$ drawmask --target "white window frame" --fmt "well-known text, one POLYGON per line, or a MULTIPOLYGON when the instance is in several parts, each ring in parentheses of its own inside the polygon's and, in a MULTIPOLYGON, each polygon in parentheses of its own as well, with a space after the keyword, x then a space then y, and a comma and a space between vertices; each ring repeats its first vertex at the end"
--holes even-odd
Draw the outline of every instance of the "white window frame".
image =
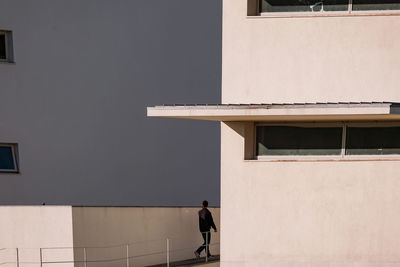
POLYGON ((254 123, 254 145, 253 149, 254 153, 254 159, 262 161, 351 161, 374 160, 400 160, 400 154, 380 155, 373 154, 371 155, 346 155, 346 135, 347 127, 386 127, 395 126, 400 127, 400 122, 320 122, 304 122, 300 123, 294 122, 270 123, 264 122, 254 123), (257 155, 257 126, 281 126, 304 127, 342 127, 342 143, 340 155, 290 155, 286 156, 272 155, 257 155))
MULTIPOLYGON (((348 11, 326 11, 320 12, 322 11, 315 12, 309 11, 311 12, 294 12, 296 11, 290 12, 259 12, 261 17, 282 17, 286 18, 291 17, 329 17, 352 16, 364 16, 387 15, 400 15, 400 10, 362 10, 356 11, 352 10, 353 8, 353 0, 348 0, 348 11)), ((259 0, 257 1, 263 1, 259 0)))
POLYGON ((12 155, 14 163, 14 169, 0 169, 0 173, 19 173, 19 166, 17 154, 17 144, 11 143, 0 143, 0 147, 10 147, 12 152, 12 155))

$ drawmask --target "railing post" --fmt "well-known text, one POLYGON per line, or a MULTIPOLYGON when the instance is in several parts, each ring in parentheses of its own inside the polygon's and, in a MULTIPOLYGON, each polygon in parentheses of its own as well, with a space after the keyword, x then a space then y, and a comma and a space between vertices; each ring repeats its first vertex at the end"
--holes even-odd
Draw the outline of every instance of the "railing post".
POLYGON ((208 236, 210 232, 206 232, 206 256, 205 261, 208 262, 208 254, 209 250, 208 243, 208 236))
POLYGON ((42 258, 42 248, 40 248, 40 267, 42 267, 43 263, 42 258))
POLYGON ((126 263, 127 267, 129 267, 129 244, 127 244, 126 247, 126 263))
POLYGON ((170 260, 169 249, 170 251, 169 244, 169 240, 167 237, 166 241, 167 251, 166 255, 167 253, 166 258, 167 256, 167 267, 171 266, 169 264, 170 260))
POLYGON ((84 267, 87 267, 87 257, 86 248, 85 247, 83 248, 84 256, 83 254, 84 258, 84 267))
POLYGON ((19 250, 20 249, 16 248, 16 263, 17 267, 19 267, 19 250))

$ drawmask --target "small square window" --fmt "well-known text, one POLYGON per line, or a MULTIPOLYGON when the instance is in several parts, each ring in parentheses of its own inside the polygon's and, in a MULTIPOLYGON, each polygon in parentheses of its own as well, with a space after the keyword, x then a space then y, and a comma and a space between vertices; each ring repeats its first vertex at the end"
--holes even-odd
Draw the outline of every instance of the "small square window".
POLYGON ((0 30, 0 62, 13 62, 14 60, 13 52, 12 33, 13 32, 9 31, 0 30))
POLYGON ((17 144, 0 144, 0 172, 17 172, 19 171, 17 157, 17 144))

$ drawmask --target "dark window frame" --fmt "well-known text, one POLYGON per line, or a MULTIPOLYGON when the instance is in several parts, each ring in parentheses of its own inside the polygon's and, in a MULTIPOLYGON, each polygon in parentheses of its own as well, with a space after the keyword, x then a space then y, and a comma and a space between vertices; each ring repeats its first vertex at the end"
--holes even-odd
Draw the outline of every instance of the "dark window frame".
POLYGON ((307 122, 296 122, 290 123, 292 122, 282 123, 272 123, 258 122, 260 123, 255 123, 254 127, 254 153, 255 159, 297 159, 301 158, 310 159, 338 159, 342 158, 344 152, 343 149, 343 135, 345 135, 345 131, 343 129, 343 123, 339 122, 326 123, 322 122, 321 123, 307 122), (257 155, 257 146, 258 142, 257 137, 257 127, 261 127, 264 126, 279 126, 302 127, 312 128, 327 127, 333 127, 331 128, 342 127, 342 148, 340 154, 330 155, 257 155))
POLYGON ((310 160, 316 159, 327 160, 347 160, 362 159, 400 159, 400 153, 386 154, 348 154, 346 148, 347 150, 347 128, 352 127, 369 128, 373 128, 400 127, 400 122, 335 122, 329 123, 307 122, 299 123, 295 122, 279 123, 273 123, 259 122, 254 124, 254 145, 253 149, 254 153, 254 158, 257 160, 263 159, 268 160, 282 160, 289 159, 287 160, 295 159, 293 160, 301 159, 310 160), (264 126, 283 126, 306 127, 313 127, 317 128, 322 127, 342 127, 342 138, 341 151, 340 155, 270 155, 258 155, 257 150, 258 141, 257 136, 257 127, 261 127, 264 126))
MULTIPOLYGON (((248 3, 252 3, 255 1, 257 1, 257 11, 258 15, 264 16, 271 17, 287 17, 285 16, 293 17, 300 16, 298 17, 307 16, 353 16, 362 15, 360 16, 369 15, 400 15, 400 7, 397 9, 388 9, 382 8, 383 9, 360 8, 354 8, 356 5, 360 6, 361 4, 354 4, 355 0, 348 0, 347 10, 337 11, 329 11, 325 10, 321 11, 320 10, 312 12, 311 9, 308 11, 278 11, 280 12, 263 11, 262 4, 263 0, 252 0, 248 0, 248 3)), ((254 11, 248 10, 248 15, 251 16, 257 15, 254 11)), ((315 0, 315 4, 323 1, 315 0)), ((381 5, 387 4, 386 2, 381 5)), ((367 4, 362 4, 366 6, 367 4)), ((379 5, 378 3, 374 5, 379 5)))
MULTIPOLYGON (((370 154, 365 153, 365 150, 370 149, 372 149, 364 147, 363 149, 363 153, 354 153, 349 154, 350 150, 355 149, 350 147, 350 140, 348 140, 348 128, 370 128, 368 129, 375 128, 388 128, 393 127, 400 128, 400 123, 347 123, 346 126, 346 130, 345 151, 345 157, 351 158, 354 157, 379 157, 396 158, 400 157, 400 152, 398 153, 386 153, 388 154, 380 153, 382 154, 376 153, 368 153, 370 154)), ((375 149, 379 150, 379 148, 375 146, 374 151, 375 149)))
POLYGON ((257 143, 256 152, 257 156, 282 156, 286 157, 297 156, 341 156, 342 151, 343 129, 342 125, 317 125, 319 126, 304 124, 298 125, 278 125, 258 126, 256 129, 256 137, 257 143))
POLYGON ((19 173, 19 168, 18 149, 18 144, 16 143, 0 143, 0 147, 10 147, 12 152, 12 157, 14 168, 15 169, 0 169, 0 173, 19 173))
POLYGON ((0 30, 0 35, 2 35, 4 36, 5 44, 4 42, 5 50, 5 58, 0 58, 0 63, 14 63, 14 59, 13 40, 13 36, 12 31, 6 30, 0 30))

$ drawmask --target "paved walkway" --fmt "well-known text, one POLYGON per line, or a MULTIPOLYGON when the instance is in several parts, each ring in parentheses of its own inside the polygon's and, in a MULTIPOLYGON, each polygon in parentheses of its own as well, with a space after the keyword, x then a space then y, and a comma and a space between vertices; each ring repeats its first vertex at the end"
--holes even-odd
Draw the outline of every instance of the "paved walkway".
MULTIPOLYGON (((206 263, 205 261, 205 257, 203 257, 199 259, 194 259, 196 258, 181 261, 171 262, 169 266, 172 267, 185 267, 201 265, 206 263)), ((208 259, 208 263, 213 262, 217 262, 220 260, 220 256, 218 255, 216 255, 208 259)), ((163 264, 148 266, 149 267, 165 267, 167 266, 166 262, 165 264, 163 264)))

